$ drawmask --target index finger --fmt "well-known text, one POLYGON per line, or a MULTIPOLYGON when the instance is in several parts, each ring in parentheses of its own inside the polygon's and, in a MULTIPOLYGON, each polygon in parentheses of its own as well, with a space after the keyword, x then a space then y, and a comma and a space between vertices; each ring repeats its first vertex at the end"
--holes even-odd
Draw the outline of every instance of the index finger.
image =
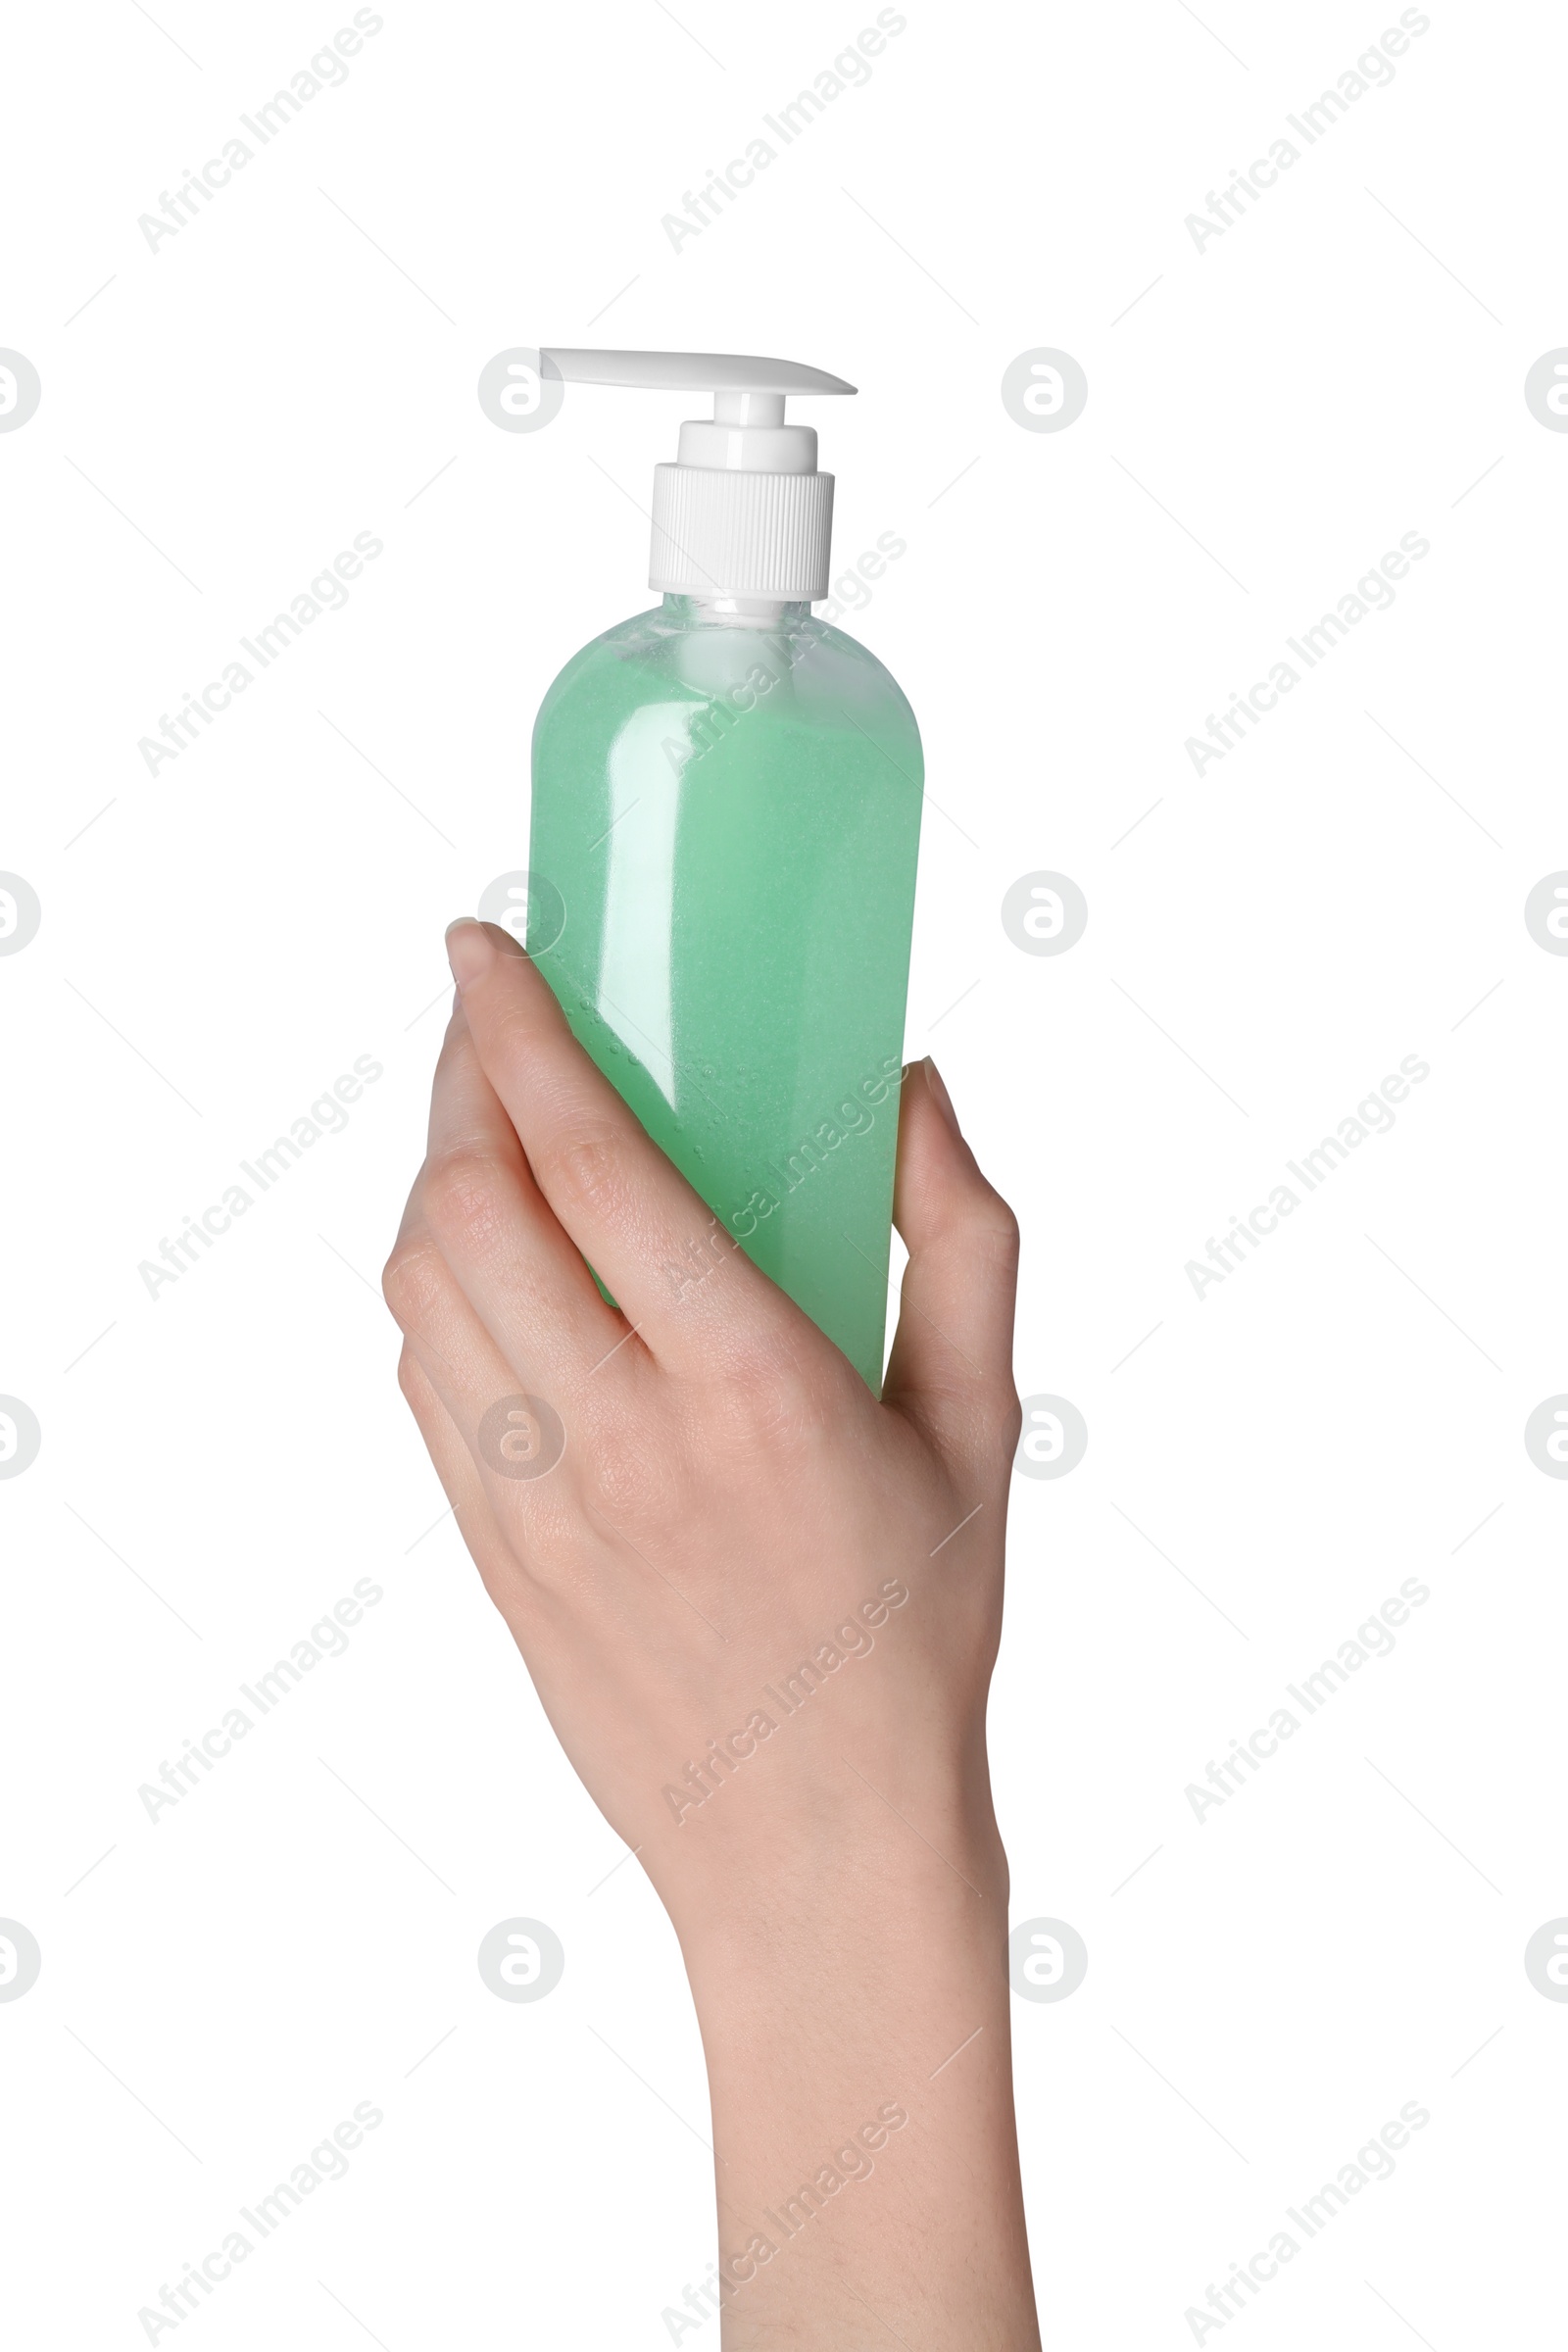
POLYGON ((516 1129, 537 1185, 562 1224, 657 1358, 696 1369, 721 1364, 739 1348, 788 1339, 806 1318, 754 1265, 658 1146, 574 1037, 549 985, 513 936, 500 927, 464 919, 446 935, 449 957, 481 1066, 516 1129))

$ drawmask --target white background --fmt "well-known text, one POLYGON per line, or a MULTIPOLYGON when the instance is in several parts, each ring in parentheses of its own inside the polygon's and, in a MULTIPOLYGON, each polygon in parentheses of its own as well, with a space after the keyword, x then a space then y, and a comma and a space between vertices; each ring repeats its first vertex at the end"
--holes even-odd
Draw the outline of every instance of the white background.
POLYGON ((1090 1948, 1079 1992, 1013 2010, 1031 2232, 1048 2342, 1182 2346, 1186 2312, 1410 2100, 1431 2123, 1223 2332, 1227 2345, 1470 2348, 1541 2340, 1562 2196, 1563 2008, 1526 1981, 1526 1937, 1562 1912, 1563 1489, 1525 1455, 1526 1413, 1568 1385, 1560 1190, 1565 963, 1526 934, 1525 893, 1567 860, 1558 714, 1564 440, 1526 409, 1526 368, 1566 340, 1560 233, 1563 23, 1544 7, 1433 5, 1429 31, 1239 222, 1199 250, 1184 222, 1398 20, 1395 7, 1132 0, 1112 11, 913 5, 874 68, 679 252, 660 222, 875 19, 873 7, 532 10, 393 1, 351 68, 156 252, 136 225, 351 18, 320 0, 251 10, 100 0, 13 25, 1 168, 11 229, 0 336, 40 370, 38 414, 0 443, 9 695, 0 861, 40 894, 39 936, 0 966, 8 1143, 0 1386, 39 1416, 39 1458, 0 1491, 5 1914, 39 1938, 40 1980, 0 2014, 8 2333, 28 2347, 140 2344, 137 2315, 363 2100, 384 2124, 174 2334, 212 2347, 655 2346, 712 2248, 704 2073, 671 1933, 559 1754, 394 1391, 395 1333, 372 1288, 416 1161, 446 985, 441 927, 527 854, 527 735, 548 679, 588 636, 644 606, 649 467, 672 450, 681 397, 580 394, 543 434, 498 432, 473 388, 498 349, 552 340, 780 353, 848 374, 859 399, 816 406, 843 566, 890 531, 908 543, 851 627, 905 683, 925 731, 930 791, 906 1050, 937 1053, 967 1129, 1026 1229, 1017 1380, 1083 1410, 1089 1452, 1064 1480, 1017 1480, 993 1749, 1017 1919, 1065 1918, 1090 1948), (1408 531, 1432 552, 1240 748, 1197 776, 1183 746, 1408 531), (156 777, 136 746, 363 531, 384 543, 351 593, 156 777), (1409 1054, 1431 1077, 1237 1273, 1197 1298, 1185 1267, 1409 1054), (136 1793, 365 1576, 383 1591, 349 1642, 156 1824, 136 1793), (1431 1598, 1253 1780, 1200 1823, 1183 1792, 1410 1576, 1431 1598), (156 1299, 136 1270, 363 1054, 385 1072, 299 1166, 156 1299), (514 1913, 551 1923, 568 1959, 547 2001, 502 2004, 474 1968, 481 1934, 514 1913), (1059 958, 1022 955, 1001 929, 1004 891, 1034 869, 1067 872, 1090 902, 1085 938, 1059 958), (1091 394, 1069 430, 1022 431, 999 397, 1005 366, 1047 345, 1078 358, 1091 394))

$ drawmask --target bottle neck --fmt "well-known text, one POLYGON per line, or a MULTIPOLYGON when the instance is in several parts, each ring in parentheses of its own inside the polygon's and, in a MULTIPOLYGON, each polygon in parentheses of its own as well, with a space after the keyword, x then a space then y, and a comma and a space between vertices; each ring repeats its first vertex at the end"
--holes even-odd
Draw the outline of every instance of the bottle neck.
POLYGON ((665 592, 662 603, 664 615, 675 625, 685 628, 710 626, 771 628, 803 622, 810 617, 810 607, 808 601, 749 597, 702 596, 665 592))

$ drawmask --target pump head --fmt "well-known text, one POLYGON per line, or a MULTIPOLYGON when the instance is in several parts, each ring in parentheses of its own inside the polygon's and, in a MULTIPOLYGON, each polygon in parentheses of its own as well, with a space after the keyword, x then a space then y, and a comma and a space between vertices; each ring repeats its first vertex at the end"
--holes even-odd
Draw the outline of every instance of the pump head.
POLYGON ((828 593, 833 476, 817 471, 815 429, 785 420, 786 395, 854 393, 857 387, 824 371, 787 361, 735 355, 585 350, 551 347, 540 352, 542 374, 565 382, 662 390, 695 390, 713 393, 713 417, 681 423, 677 462, 655 466, 650 586, 709 600, 760 599, 814 601, 828 593))

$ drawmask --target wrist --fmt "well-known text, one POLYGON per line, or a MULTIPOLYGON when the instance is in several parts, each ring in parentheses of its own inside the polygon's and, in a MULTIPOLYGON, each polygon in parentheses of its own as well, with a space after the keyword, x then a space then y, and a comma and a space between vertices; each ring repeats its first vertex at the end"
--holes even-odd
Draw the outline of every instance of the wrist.
POLYGON ((725 2352, 859 2343, 885 2331, 941 2352, 1025 2352, 1036 2343, 1011 2091, 1004 1873, 997 1849, 893 1871, 885 1853, 846 1858, 845 1880, 789 1889, 789 1900, 713 1920, 688 1942, 687 1957, 709 2066, 718 2213, 716 2292, 723 2299, 725 2352))
POLYGON ((755 1779, 729 1781, 647 1842, 643 1858, 669 1911, 696 1981, 710 1953, 716 1968, 756 1981, 785 1967, 784 1950, 824 1940, 840 1946, 843 1957, 879 1951, 900 1930, 939 1917, 956 1925, 967 1911, 988 1906, 1004 1918, 1008 1894, 1007 1866, 995 1817, 983 1746, 963 1756, 934 1741, 913 1761, 887 1742, 858 1742, 853 1763, 836 1740, 808 1752, 803 1769, 776 1775, 779 1758, 758 1759, 755 1779))

